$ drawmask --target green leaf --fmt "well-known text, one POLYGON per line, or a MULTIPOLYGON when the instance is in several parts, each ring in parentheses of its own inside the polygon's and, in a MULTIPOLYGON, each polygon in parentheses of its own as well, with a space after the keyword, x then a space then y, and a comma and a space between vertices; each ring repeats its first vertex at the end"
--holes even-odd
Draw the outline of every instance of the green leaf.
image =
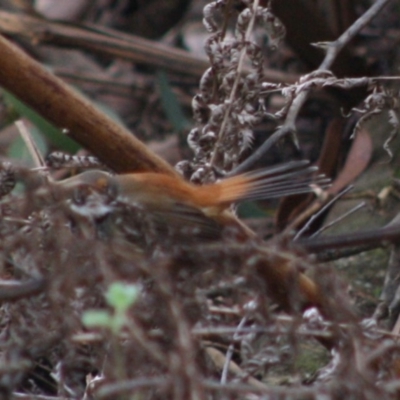
POLYGON ((91 328, 99 327, 106 328, 110 328, 112 327, 112 323, 113 317, 107 311, 103 310, 87 310, 82 316, 82 321, 85 326, 91 328))
POLYGON ((129 307, 133 305, 137 299, 140 291, 138 285, 129 284, 125 284, 121 282, 116 282, 109 286, 106 296, 107 303, 115 309, 117 313, 126 311, 129 307))
MULTIPOLYGON (((33 161, 32 156, 27 147, 24 141, 20 135, 14 141, 10 147, 7 153, 10 158, 17 159, 23 162, 23 164, 29 166, 33 166, 33 161)), ((47 154, 48 147, 46 142, 36 127, 33 126, 29 128, 29 131, 35 144, 42 155, 47 154)))
POLYGON ((176 132, 181 132, 187 128, 190 124, 186 118, 179 102, 171 87, 166 74, 162 69, 157 72, 157 80, 160 91, 161 101, 164 110, 166 114, 168 119, 176 132))
POLYGON ((3 89, 2 94, 5 101, 8 106, 13 108, 20 116, 29 119, 38 129, 41 132, 48 138, 50 142, 57 146, 60 149, 74 154, 80 147, 76 142, 62 133, 61 129, 57 128, 30 108, 7 91, 3 89))

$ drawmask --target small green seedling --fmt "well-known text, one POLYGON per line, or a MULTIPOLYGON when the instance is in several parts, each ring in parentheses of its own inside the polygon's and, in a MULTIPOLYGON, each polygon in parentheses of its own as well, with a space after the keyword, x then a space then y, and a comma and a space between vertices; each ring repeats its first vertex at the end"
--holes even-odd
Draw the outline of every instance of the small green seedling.
POLYGON ((113 308, 113 312, 102 310, 89 310, 84 313, 82 317, 82 320, 85 326, 91 328, 103 328, 110 329, 115 334, 119 333, 126 323, 127 319, 127 311, 137 300, 140 290, 137 285, 127 284, 120 282, 114 282, 108 289, 105 296, 108 305, 113 308))

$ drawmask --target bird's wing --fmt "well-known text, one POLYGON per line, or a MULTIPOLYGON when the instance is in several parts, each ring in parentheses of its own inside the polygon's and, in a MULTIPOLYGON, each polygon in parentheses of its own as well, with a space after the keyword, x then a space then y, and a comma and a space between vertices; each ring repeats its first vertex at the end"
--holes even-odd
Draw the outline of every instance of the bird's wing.
POLYGON ((196 208, 179 202, 175 202, 167 207, 163 208, 158 207, 154 209, 150 210, 154 225, 158 232, 164 235, 169 235, 180 238, 182 242, 192 241, 197 239, 208 240, 214 240, 220 238, 222 233, 222 226, 215 220, 206 216, 202 211, 196 208))

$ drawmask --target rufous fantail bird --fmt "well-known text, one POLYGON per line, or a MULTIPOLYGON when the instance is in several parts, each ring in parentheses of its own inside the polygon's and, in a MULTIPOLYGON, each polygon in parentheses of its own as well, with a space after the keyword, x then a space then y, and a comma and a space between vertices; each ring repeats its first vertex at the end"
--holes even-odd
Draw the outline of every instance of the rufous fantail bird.
MULTIPOLYGON (((113 252, 128 259, 140 257, 146 249, 152 251, 154 244, 152 233, 156 232, 162 245, 169 246, 173 243, 185 244, 202 243, 202 239, 220 239, 222 230, 234 219, 227 211, 233 203, 249 200, 276 198, 297 194, 312 192, 319 187, 323 188, 328 185, 329 180, 323 176, 316 175, 317 167, 310 166, 308 161, 293 161, 282 164, 223 179, 218 182, 200 186, 185 181, 181 178, 159 173, 133 173, 114 175, 98 170, 87 171, 57 183, 63 191, 65 199, 70 199, 70 194, 89 193, 95 192, 94 200, 91 205, 72 203, 74 211, 85 218, 90 216, 100 221, 98 227, 109 240, 113 252), (141 230, 141 219, 143 215, 148 216, 155 231, 148 232, 146 226, 141 230), (97 201, 97 192, 113 201, 104 203, 97 201), (119 203, 125 203, 132 207, 119 207, 119 203), (169 237, 179 239, 169 241, 169 237), (134 214, 139 210, 138 216, 134 214)), ((284 254, 270 258, 267 251, 266 256, 261 258, 256 264, 257 271, 270 290, 273 298, 284 308, 289 308, 290 301, 288 293, 293 290, 289 288, 294 276, 298 276, 299 291, 306 305, 320 303, 320 292, 316 285, 306 276, 297 272, 291 259, 284 254)), ((254 233, 237 221, 234 225, 238 230, 240 238, 254 237, 254 233)))
POLYGON ((98 170, 91 170, 59 182, 62 187, 69 190, 85 186, 97 191, 110 194, 111 196, 128 203, 142 204, 150 211, 167 211, 180 210, 174 206, 179 205, 199 210, 208 217, 219 217, 232 204, 237 202, 276 198, 315 191, 317 185, 326 186, 328 180, 322 176, 315 176, 318 167, 310 166, 308 161, 293 161, 275 166, 257 170, 224 179, 215 183, 200 185, 195 185, 177 177, 164 174, 151 172, 114 175, 98 170))

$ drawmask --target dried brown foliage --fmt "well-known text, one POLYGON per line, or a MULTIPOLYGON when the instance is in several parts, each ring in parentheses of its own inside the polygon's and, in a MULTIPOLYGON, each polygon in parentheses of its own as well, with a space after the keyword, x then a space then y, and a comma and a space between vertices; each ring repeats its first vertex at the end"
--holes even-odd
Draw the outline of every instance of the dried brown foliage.
MULTIPOLYGON (((275 83, 268 79, 263 51, 254 38, 255 27, 264 31, 272 47, 280 47, 285 31, 284 25, 263 1, 216 0, 204 6, 204 23, 210 35, 206 45, 209 67, 204 73, 192 104, 195 123, 187 141, 194 154, 193 160, 179 162, 177 169, 194 182, 206 182, 253 167, 275 143, 284 138, 298 145, 296 120, 309 94, 330 90, 338 111, 341 106, 337 92, 362 88, 369 93, 362 106, 354 110, 362 115, 351 131, 363 139, 355 141, 347 159, 335 133, 343 125, 336 120, 317 159, 321 171, 331 176, 345 165, 331 189, 318 198, 297 199, 280 213, 285 234, 265 240, 252 234, 232 218, 226 224, 203 215, 184 214, 181 218, 160 216, 144 204, 87 186, 72 189, 53 179, 59 169, 103 168, 97 158, 51 155, 46 172, 3 161, 0 170, 0 250, 1 270, 0 293, 0 391, 2 398, 132 398, 155 399, 309 399, 330 398, 394 399, 399 397, 399 348, 396 329, 392 333, 379 328, 378 321, 391 311, 391 324, 396 322, 397 291, 394 287, 374 316, 361 320, 343 282, 333 267, 317 263, 311 252, 329 259, 328 248, 381 244, 382 240, 397 242, 399 235, 397 226, 348 237, 292 242, 293 234, 318 230, 312 225, 331 205, 334 196, 342 196, 343 187, 363 173, 373 155, 364 124, 374 116, 387 112, 390 133, 380 141, 388 159, 393 156, 392 145, 398 130, 398 103, 382 77, 336 78, 330 70, 339 52, 389 1, 378 1, 356 21, 346 20, 347 31, 335 42, 319 45, 328 49, 320 68, 304 76, 297 82, 275 83), (138 297, 121 317, 106 298, 107 291, 120 282, 137 287, 138 297), (255 128, 264 120, 273 121, 277 130, 248 158, 255 128), (108 324, 88 327, 82 320, 92 310, 108 311, 108 324), (274 109, 270 103, 272 93, 281 93, 280 107, 274 109), (228 26, 234 18, 234 36, 227 36, 228 26), (312 359, 319 351, 320 359, 313 364, 312 359), (121 318, 113 326, 111 318, 121 318)), ((148 170, 175 175, 175 171, 136 139, 96 111, 4 38, 0 42, 10 59, 0 63, 0 82, 47 118, 71 131, 73 136, 113 171, 148 170), (28 67, 41 80, 29 84, 32 77, 22 74, 28 67)), ((389 271, 394 281, 397 271, 394 260, 389 271)), ((51 23, 52 32, 57 31, 57 23, 51 23)))

